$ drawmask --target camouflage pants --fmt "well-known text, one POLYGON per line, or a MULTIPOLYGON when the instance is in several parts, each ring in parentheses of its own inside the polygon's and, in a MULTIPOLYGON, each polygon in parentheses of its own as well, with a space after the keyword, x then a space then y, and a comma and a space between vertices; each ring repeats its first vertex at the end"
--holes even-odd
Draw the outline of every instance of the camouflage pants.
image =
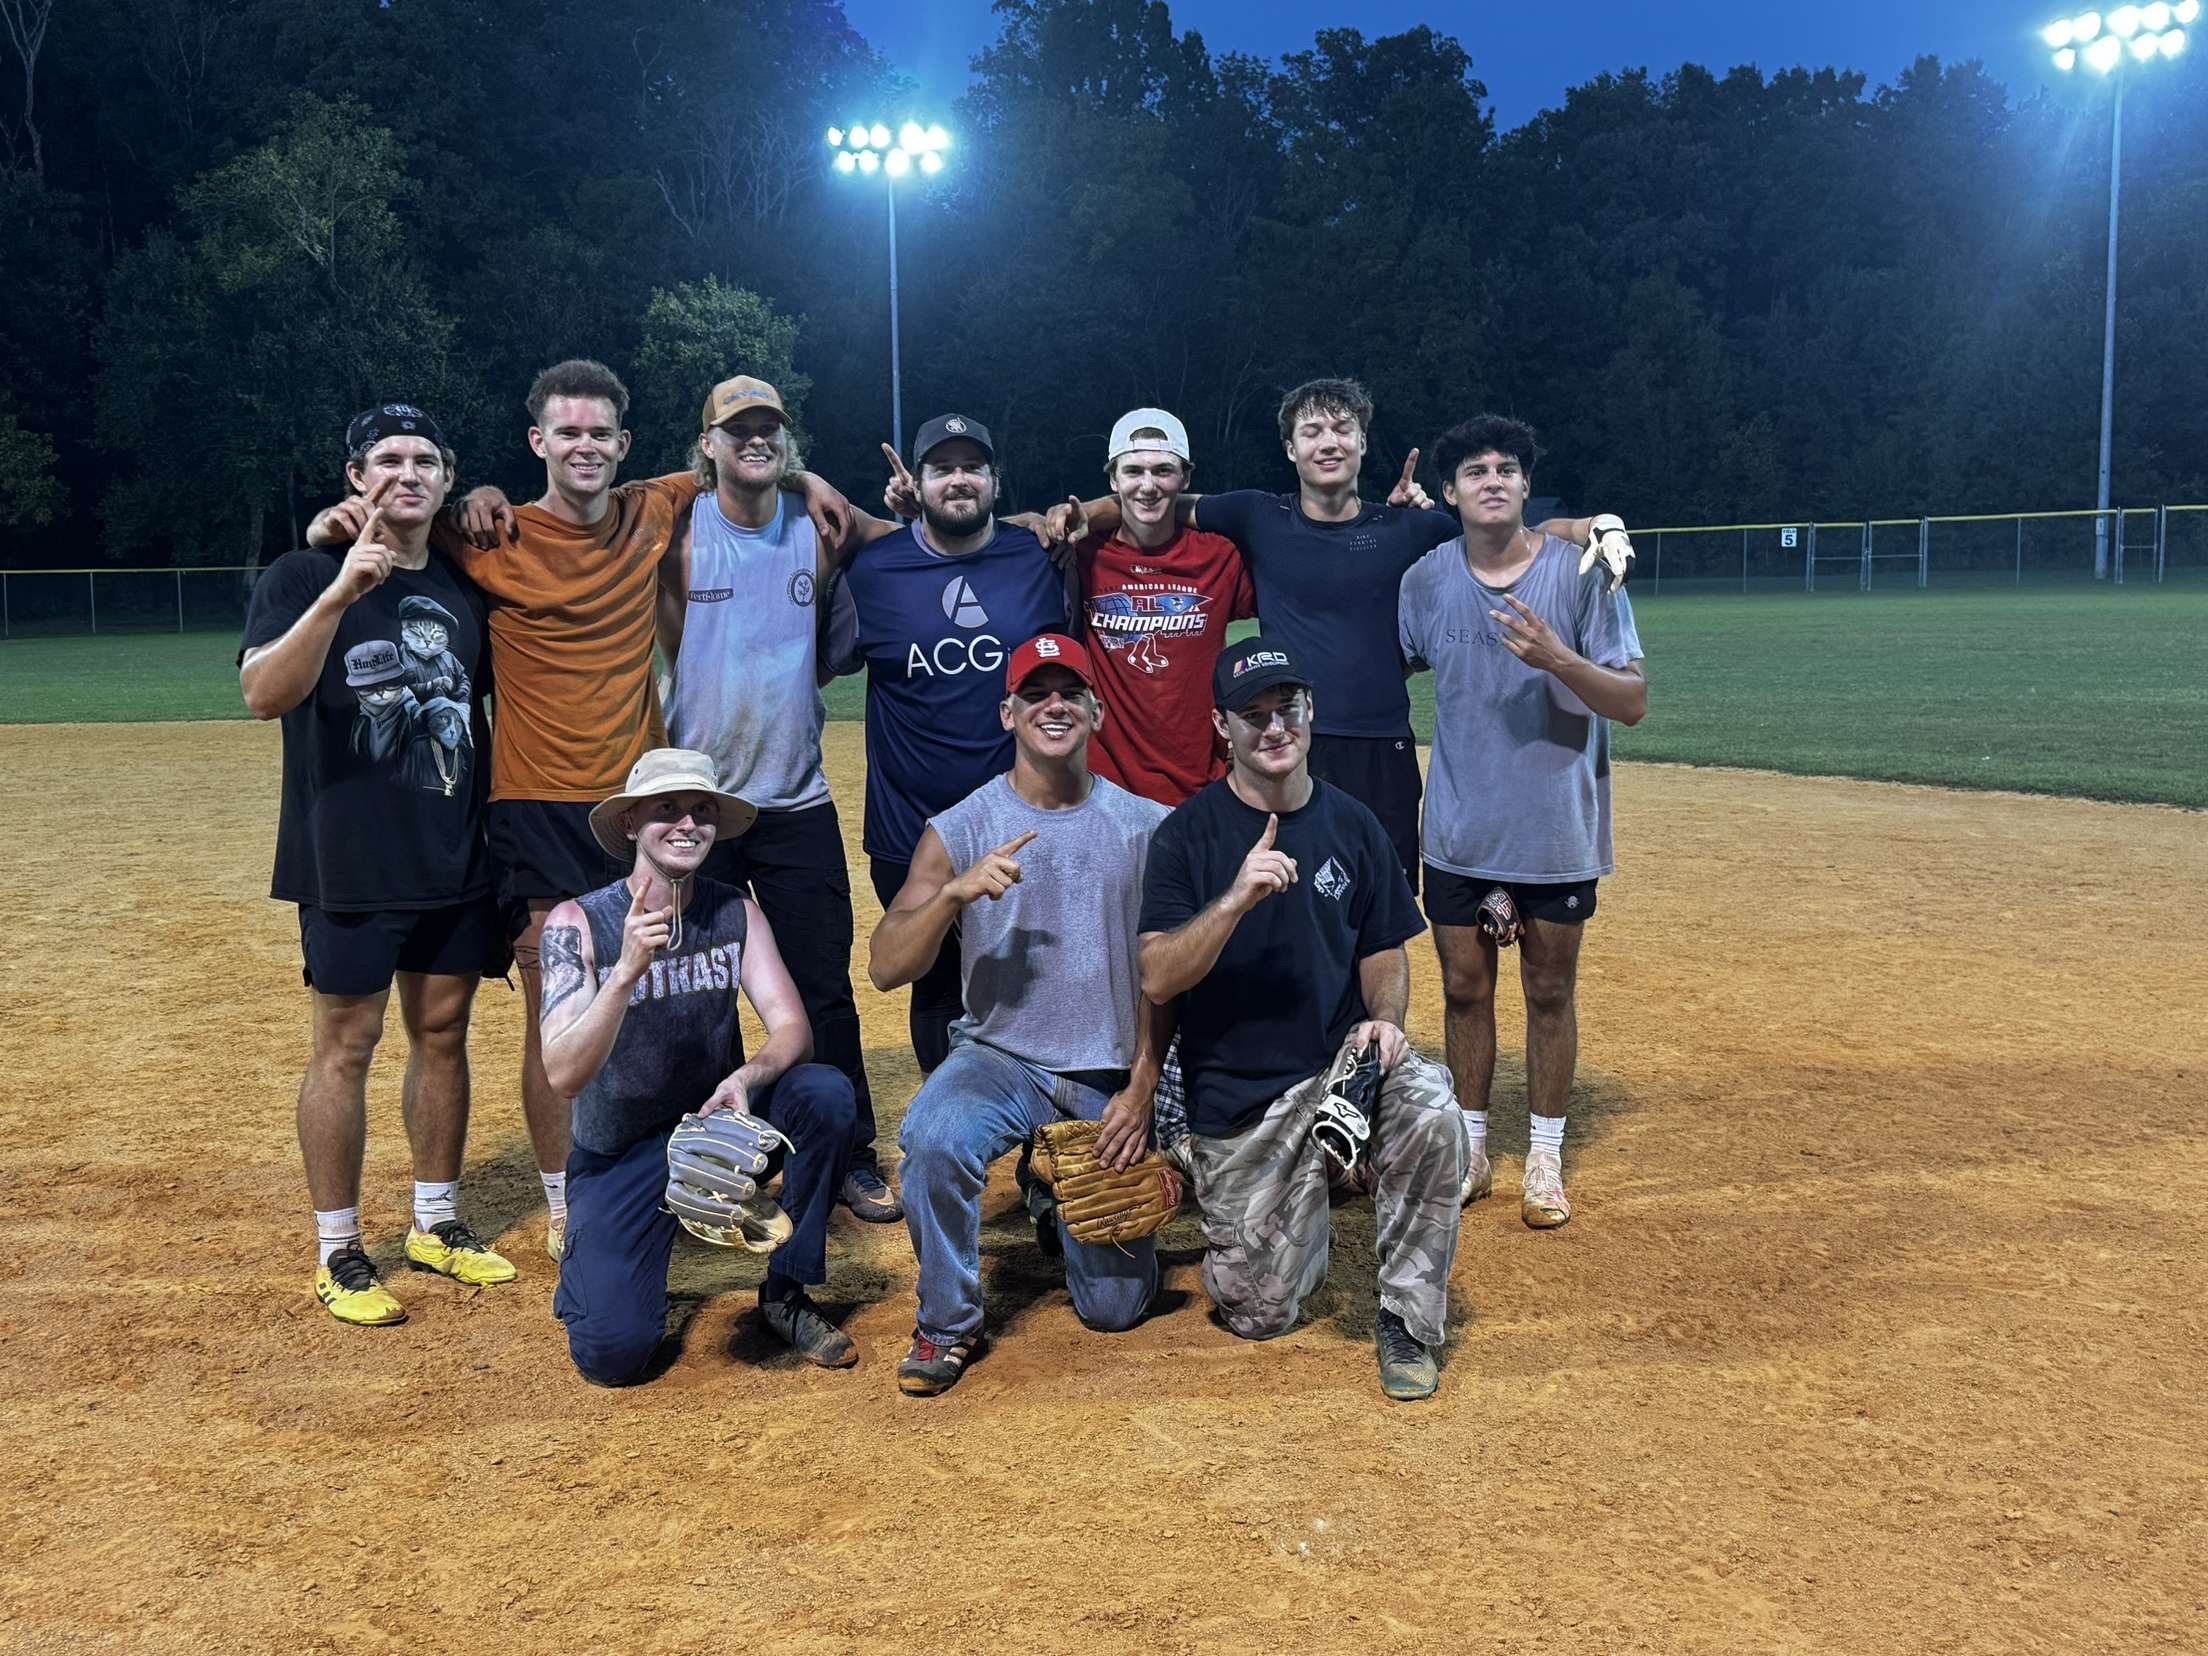
MULTIPOLYGON (((1331 1228, 1328 1165, 1310 1131, 1325 1079, 1317 1075, 1277 1099, 1253 1126, 1231 1139, 1189 1135, 1185 1150, 1207 1244, 1203 1282, 1232 1332, 1262 1340, 1285 1333, 1295 1324, 1303 1301, 1326 1278, 1331 1228)), ((1413 1053, 1383 1079, 1368 1149, 1378 1215, 1379 1304, 1401 1317, 1414 1336, 1433 1347, 1445 1342, 1448 1285, 1460 1231, 1459 1194, 1469 1158, 1466 1135, 1448 1069, 1413 1053)))

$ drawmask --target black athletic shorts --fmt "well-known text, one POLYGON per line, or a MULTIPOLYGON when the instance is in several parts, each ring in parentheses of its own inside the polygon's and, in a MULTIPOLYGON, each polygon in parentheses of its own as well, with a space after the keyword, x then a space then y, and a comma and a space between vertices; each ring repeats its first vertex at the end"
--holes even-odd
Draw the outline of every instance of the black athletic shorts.
POLYGON ((631 864, 608 857, 589 828, 589 804, 560 801, 508 800, 490 802, 487 817, 487 839, 497 883, 497 900, 504 914, 509 938, 518 937, 527 924, 530 900, 569 900, 628 876, 631 864))
POLYGON ((1419 889, 1421 867, 1419 813, 1423 786, 1414 739, 1407 737, 1368 738, 1314 733, 1310 746, 1310 774, 1335 786, 1364 804, 1377 818, 1395 850, 1414 895, 1419 889))
POLYGON ((341 996, 372 995, 388 989, 399 971, 442 976, 504 976, 512 956, 496 902, 487 894, 444 908, 337 913, 306 905, 299 906, 304 982, 319 993, 341 996))
POLYGON ((1581 924, 1594 914, 1597 902, 1597 880, 1551 884, 1509 882, 1458 874, 1427 863, 1424 908, 1433 925, 1478 926, 1478 908, 1488 892, 1499 886, 1508 891, 1522 920, 1536 918, 1554 923, 1581 924))

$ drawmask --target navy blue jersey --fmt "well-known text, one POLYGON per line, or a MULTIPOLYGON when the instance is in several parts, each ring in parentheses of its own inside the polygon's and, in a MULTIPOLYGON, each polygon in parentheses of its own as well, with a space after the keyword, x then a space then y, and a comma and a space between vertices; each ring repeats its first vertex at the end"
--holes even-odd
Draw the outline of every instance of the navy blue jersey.
POLYGON ((1462 532, 1454 514, 1366 503, 1357 518, 1339 523, 1314 521, 1301 511, 1299 496, 1256 490, 1203 495, 1196 507, 1196 527, 1223 535, 1240 548, 1253 580, 1265 635, 1286 643, 1312 680, 1314 732, 1334 736, 1402 738, 1411 735, 1408 696, 1397 643, 1397 598, 1402 577, 1428 550, 1462 532))
POLYGON ((978 551, 955 557, 938 554, 919 540, 913 525, 870 545, 853 559, 844 578, 856 611, 856 648, 867 670, 866 739, 868 769, 863 844, 868 856, 909 864, 928 818, 952 807, 994 776, 1011 769, 1015 747, 999 716, 1010 654, 1042 631, 1066 631, 1070 617, 1066 580, 1031 533, 999 522, 993 539, 978 551))

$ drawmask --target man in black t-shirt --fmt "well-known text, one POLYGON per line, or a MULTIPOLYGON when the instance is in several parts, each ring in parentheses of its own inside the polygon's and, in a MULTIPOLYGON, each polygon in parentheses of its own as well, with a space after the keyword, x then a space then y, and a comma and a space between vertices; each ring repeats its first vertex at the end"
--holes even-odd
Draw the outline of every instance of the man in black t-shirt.
POLYGON ((486 608, 478 590, 428 547, 430 526, 452 485, 454 460, 433 421, 414 406, 394 402, 358 415, 346 433, 348 478, 371 502, 366 525, 346 552, 294 551, 272 563, 254 590, 239 659, 242 696, 255 717, 283 721, 282 790, 272 897, 298 905, 306 985, 311 989, 313 1043, 296 1114, 320 1244, 316 1295, 341 1322, 375 1326, 405 1319, 361 1245, 359 1193, 366 1126, 365 1080, 395 981, 410 1046, 405 1105, 414 1165, 414 1226, 403 1244, 407 1262, 474 1286, 513 1281, 516 1270, 461 1222, 456 1205, 469 1105, 466 1036, 480 974, 504 968, 504 943, 482 839, 486 608))
POLYGON ((1328 1162, 1311 1134, 1328 1069, 1340 1049, 1377 1043, 1384 1075, 1373 1111, 1368 1165, 1379 1212, 1379 1362, 1386 1395, 1412 1401, 1436 1390, 1468 1147, 1447 1069, 1411 1052, 1403 1029, 1410 987, 1405 943, 1425 929, 1392 845, 1372 811, 1309 772, 1315 694, 1293 650, 1258 637, 1221 654, 1214 675, 1215 727, 1230 747, 1230 771, 1171 813, 1152 838, 1141 919, 1143 992, 1159 1005, 1177 999, 1190 1132, 1185 1153, 1207 1243, 1203 1280, 1230 1330, 1258 1340, 1289 1331, 1305 1298, 1326 1279, 1330 1227, 1328 1162))

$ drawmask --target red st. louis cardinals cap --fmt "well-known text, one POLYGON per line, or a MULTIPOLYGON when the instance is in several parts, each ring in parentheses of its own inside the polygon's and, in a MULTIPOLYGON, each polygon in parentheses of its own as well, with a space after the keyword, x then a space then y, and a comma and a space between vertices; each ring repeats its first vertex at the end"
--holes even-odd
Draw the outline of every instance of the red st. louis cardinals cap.
POLYGON ((1018 647, 1012 656, 1007 674, 1007 692, 1016 692, 1035 671, 1044 666, 1059 666, 1075 674, 1085 686, 1094 689, 1093 672, 1089 655, 1084 646, 1072 638, 1047 632, 1018 647))

